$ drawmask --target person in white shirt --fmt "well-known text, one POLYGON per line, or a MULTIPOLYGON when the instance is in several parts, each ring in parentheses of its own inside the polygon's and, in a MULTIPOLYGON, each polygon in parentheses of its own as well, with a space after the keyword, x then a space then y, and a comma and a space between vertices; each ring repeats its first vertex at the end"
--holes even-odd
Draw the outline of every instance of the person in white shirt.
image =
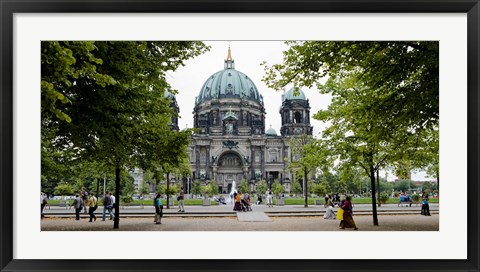
POLYGON ((273 207, 273 195, 271 190, 270 189, 266 192, 267 198, 267 204, 269 208, 273 207))
POLYGON ((115 208, 116 199, 114 195, 113 195, 111 191, 110 194, 109 194, 112 200, 112 210, 116 209, 115 208))

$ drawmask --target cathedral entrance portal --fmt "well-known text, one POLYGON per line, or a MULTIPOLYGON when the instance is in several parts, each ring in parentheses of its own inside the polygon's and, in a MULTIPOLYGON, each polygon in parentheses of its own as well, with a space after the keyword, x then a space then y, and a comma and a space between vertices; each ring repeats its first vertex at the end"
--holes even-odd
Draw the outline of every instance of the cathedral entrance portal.
POLYGON ((229 152, 222 154, 219 160, 218 165, 218 173, 219 183, 222 188, 226 188, 228 190, 223 190, 222 194, 223 193, 229 194, 234 185, 236 189, 238 185, 244 179, 242 159, 237 153, 233 152, 229 152))

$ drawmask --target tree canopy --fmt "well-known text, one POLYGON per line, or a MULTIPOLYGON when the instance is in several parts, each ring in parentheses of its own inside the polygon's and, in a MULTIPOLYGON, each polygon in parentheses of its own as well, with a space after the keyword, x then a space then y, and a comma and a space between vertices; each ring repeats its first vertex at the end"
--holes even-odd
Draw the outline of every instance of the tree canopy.
MULTIPOLYGON (((185 60, 199 55, 209 49, 201 42, 182 41, 178 42, 123 41, 103 42, 42 42, 42 136, 44 131, 54 131, 52 137, 45 140, 58 150, 73 150, 75 159, 89 159, 103 162, 115 170, 115 196, 119 200, 121 171, 142 165, 173 164, 180 162, 187 144, 189 132, 173 132, 170 125, 174 112, 170 105, 171 101, 166 97, 165 92, 175 93, 165 79, 167 71, 172 71, 183 65, 185 60)), ((114 227, 118 228, 118 208, 117 206, 114 227)))
MULTIPOLYGON (((284 63, 269 66, 265 63, 266 74, 263 79, 268 86, 277 90, 289 84, 299 87, 317 87, 321 93, 332 95, 332 101, 328 108, 317 112, 313 117, 328 124, 321 137, 329 143, 332 158, 341 165, 349 167, 361 167, 370 179, 372 192, 375 192, 375 173, 381 167, 401 165, 408 171, 411 165, 421 167, 427 165, 427 160, 435 168, 439 163, 433 159, 438 158, 438 141, 434 141, 435 137, 426 137, 438 131, 439 105, 439 75, 438 42, 397 41, 385 42, 348 42, 288 41, 289 49, 284 52, 284 63)), ((375 205, 375 198, 372 193, 372 200, 374 225, 378 224, 375 205)))

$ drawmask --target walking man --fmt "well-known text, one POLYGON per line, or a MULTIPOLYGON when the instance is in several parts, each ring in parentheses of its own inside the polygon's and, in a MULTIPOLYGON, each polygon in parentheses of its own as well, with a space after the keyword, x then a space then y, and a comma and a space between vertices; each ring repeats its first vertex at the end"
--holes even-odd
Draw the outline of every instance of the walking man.
POLYGON ((86 208, 88 204, 88 192, 87 192, 85 187, 82 187, 81 194, 82 205, 84 208, 84 213, 87 213, 87 208, 86 208))
POLYGON ((110 192, 108 192, 105 194, 104 201, 104 208, 102 216, 102 221, 105 221, 106 219, 106 212, 108 212, 110 216, 110 220, 113 220, 114 216, 112 212, 112 199, 110 196, 110 192))
POLYGON ((179 212, 185 212, 184 207, 184 194, 183 187, 181 187, 180 192, 180 194, 178 198, 179 204, 179 212))
POLYGON ((71 206, 73 206, 75 208, 76 220, 80 220, 80 213, 82 209, 83 205, 82 204, 82 200, 79 195, 80 194, 76 194, 75 198, 71 206))
POLYGON ((116 199, 112 192, 110 192, 109 195, 112 201, 111 207, 112 205, 112 211, 115 207, 116 199))
POLYGON ((98 206, 97 199, 94 194, 95 193, 91 193, 90 196, 88 203, 89 208, 89 212, 90 218, 89 222, 92 222, 92 218, 95 222, 96 220, 96 215, 95 217, 94 213, 98 206))

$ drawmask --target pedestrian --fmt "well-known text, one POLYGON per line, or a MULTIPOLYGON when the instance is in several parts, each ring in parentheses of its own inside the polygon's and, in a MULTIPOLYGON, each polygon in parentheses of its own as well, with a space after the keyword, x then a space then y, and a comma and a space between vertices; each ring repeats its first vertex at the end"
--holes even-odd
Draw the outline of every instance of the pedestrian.
POLYGON ((157 194, 154 200, 155 212, 155 217, 154 222, 157 224, 161 224, 161 219, 163 215, 163 205, 161 201, 161 195, 159 194, 157 194))
POLYGON ((331 198, 327 194, 327 199, 326 203, 327 209, 324 216, 324 219, 331 219, 335 220, 336 218, 335 212, 333 210, 334 204, 331 198))
POLYGON ((110 192, 107 192, 104 197, 103 203, 104 207, 103 213, 102 216, 102 221, 105 221, 106 219, 106 212, 108 212, 110 216, 110 220, 113 220, 114 216, 112 210, 112 199, 110 195, 110 192))
POLYGON ((82 187, 81 191, 81 195, 82 205, 84 208, 84 213, 87 213, 87 207, 86 209, 88 202, 88 192, 87 192, 85 187, 82 187))
POLYGON ((73 203, 70 205, 73 206, 75 208, 76 220, 80 220, 80 213, 83 207, 82 200, 79 194, 76 194, 73 203))
POLYGON ((48 203, 48 198, 46 194, 42 192, 40 194, 41 213, 41 219, 45 218, 44 217, 44 216, 43 212, 45 207, 48 203))
POLYGON ((237 192, 239 193, 234 193, 235 197, 234 211, 242 211, 241 202, 241 192, 237 192))
POLYGON ((98 207, 98 203, 97 198, 96 198, 94 193, 90 193, 90 195, 88 203, 89 209, 89 213, 90 217, 89 222, 92 222, 92 218, 95 222, 96 221, 96 217, 94 213, 98 207))
POLYGON ((111 207, 112 211, 116 208, 115 207, 116 199, 112 192, 110 192, 109 195, 112 201, 112 205, 111 203, 112 209, 111 207))
POLYGON ((260 194, 258 194, 257 203, 257 205, 259 205, 263 203, 262 199, 262 195, 260 194))
POLYGON ((358 230, 352 216, 353 212, 353 209, 350 197, 346 196, 345 200, 342 203, 340 207, 343 211, 343 220, 341 220, 340 225, 339 224, 340 229, 350 228, 354 228, 354 230, 358 230))
POLYGON ((429 204, 428 199, 429 201, 428 193, 427 193, 423 191, 422 194, 422 207, 421 214, 427 216, 431 216, 429 208, 429 204))
POLYGON ((271 189, 270 189, 266 192, 267 198, 267 204, 269 208, 273 207, 273 197, 271 189))
POLYGON ((179 207, 179 211, 177 212, 185 212, 184 207, 184 194, 183 187, 181 187, 179 196, 177 198, 179 207))

